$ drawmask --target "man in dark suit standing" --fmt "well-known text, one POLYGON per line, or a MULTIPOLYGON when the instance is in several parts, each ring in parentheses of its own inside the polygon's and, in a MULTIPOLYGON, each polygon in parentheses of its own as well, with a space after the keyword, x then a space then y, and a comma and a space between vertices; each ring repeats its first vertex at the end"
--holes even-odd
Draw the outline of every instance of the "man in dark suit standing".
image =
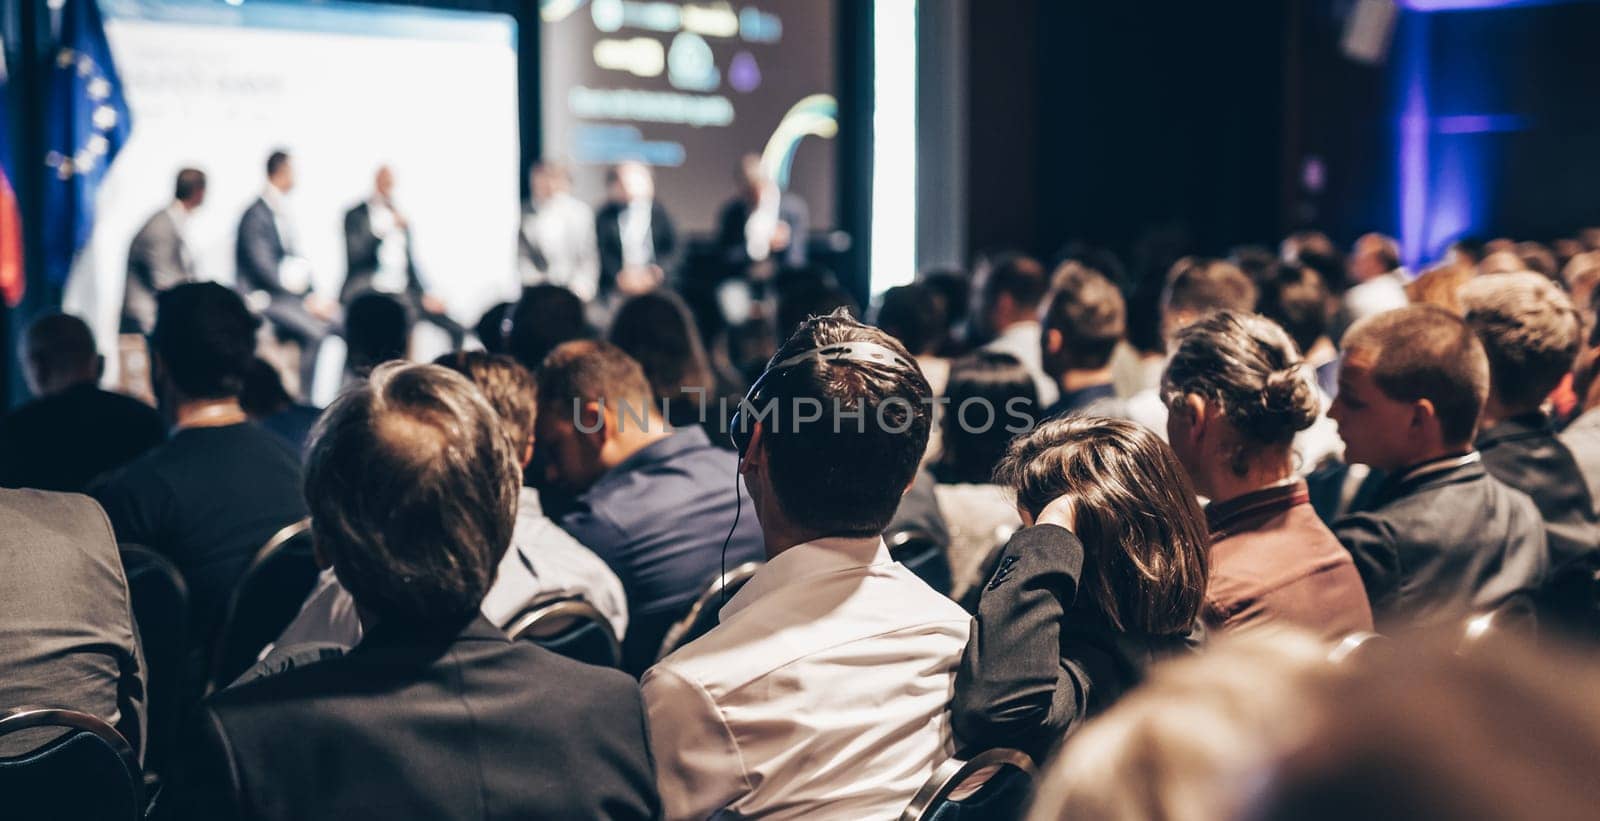
POLYGON ((645 819, 660 813, 639 688, 627 675, 569 660, 528 642, 514 642, 481 615, 480 606, 512 537, 521 482, 520 456, 505 425, 471 381, 441 366, 393 363, 381 367, 331 405, 308 455, 306 491, 318 553, 353 599, 366 635, 351 652, 234 686, 203 703, 196 718, 186 782, 177 787, 178 818, 314 821, 351 818, 426 819, 540 818, 645 819))
POLYGON ((252 309, 261 312, 274 324, 280 335, 296 341, 301 347, 301 395, 308 395, 312 387, 317 357, 322 341, 330 334, 337 315, 337 304, 312 291, 310 263, 298 253, 288 221, 285 198, 295 183, 290 155, 278 149, 267 160, 267 185, 262 194, 246 211, 240 221, 236 244, 237 285, 247 296, 252 309))
POLYGON ((200 170, 185 167, 177 176, 174 201, 150 217, 133 238, 130 246, 121 319, 121 332, 148 334, 154 326, 156 297, 159 292, 196 279, 195 265, 182 233, 189 217, 203 202, 206 190, 206 175, 200 170))
POLYGON ((740 276, 748 274, 759 279, 770 278, 773 268, 798 269, 806 264, 806 239, 809 229, 809 214, 806 204, 796 193, 782 191, 762 166, 760 155, 749 154, 742 156, 736 174, 740 192, 723 206, 718 219, 718 247, 731 275, 740 276), (752 268, 765 268, 764 275, 752 268))
POLYGON ((443 301, 424 290, 413 256, 410 225, 393 203, 394 176, 390 167, 382 166, 376 172, 373 196, 346 212, 344 220, 344 232, 347 254, 347 275, 340 294, 340 301, 347 311, 354 298, 368 291, 377 291, 393 295, 405 305, 413 321, 420 317, 449 333, 455 348, 461 347, 465 333, 463 327, 448 316, 443 301))
POLYGON ((607 300, 619 293, 624 296, 646 292, 662 284, 675 267, 679 246, 673 223, 666 211, 654 198, 653 175, 643 162, 627 161, 608 170, 607 181, 609 200, 596 214, 596 234, 600 259, 599 296, 607 300))

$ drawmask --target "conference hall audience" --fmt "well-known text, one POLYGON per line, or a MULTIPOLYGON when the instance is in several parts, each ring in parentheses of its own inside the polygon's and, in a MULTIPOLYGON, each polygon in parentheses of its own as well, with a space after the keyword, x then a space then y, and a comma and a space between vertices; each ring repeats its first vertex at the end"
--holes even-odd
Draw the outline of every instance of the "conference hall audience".
POLYGON ((129 396, 100 389, 98 384, 104 369, 104 358, 98 353, 90 328, 79 318, 65 314, 51 314, 34 321, 22 336, 21 357, 24 377, 35 398, 0 418, 0 487, 22 487, 58 491, 81 492, 99 475, 125 464, 159 444, 166 438, 166 426, 157 410, 129 396))
POLYGON ((891 287, 882 294, 873 323, 901 342, 913 355, 929 384, 934 396, 945 395, 952 360, 939 353, 947 338, 949 323, 945 297, 932 284, 919 282, 908 285, 891 287))
POLYGON ((1376 233, 1369 233, 1357 239, 1347 259, 1346 271, 1351 285, 1343 293, 1342 326, 1347 328, 1356 321, 1407 305, 1409 301, 1404 290, 1409 277, 1402 267, 1399 244, 1392 238, 1376 233))
POLYGON ((708 357, 691 313, 681 298, 671 291, 660 289, 629 298, 618 308, 607 336, 610 342, 638 362, 651 386, 656 405, 665 409, 666 419, 674 427, 706 424, 708 435, 718 435, 722 422, 717 412, 718 399, 708 357))
POLYGON ((1283 328, 1294 342, 1303 359, 1304 366, 1314 372, 1316 383, 1322 394, 1331 399, 1337 387, 1338 350, 1329 336, 1334 298, 1320 274, 1309 266, 1295 262, 1279 262, 1270 269, 1270 275, 1258 285, 1257 311, 1283 328))
POLYGON ((256 319, 234 291, 215 283, 190 283, 160 294, 156 322, 150 341, 157 396, 175 427, 169 440, 114 473, 92 493, 105 510, 119 541, 141 544, 170 558, 182 573, 190 591, 192 644, 208 648, 237 580, 259 550, 279 530, 302 519, 308 510, 301 489, 301 458, 283 439, 250 421, 238 400, 255 356, 256 319))
POLYGON ((1338 519, 1331 529, 1352 555, 1361 574, 1379 632, 1440 623, 1535 595, 1546 581, 1550 563, 1542 518, 1532 499, 1491 477, 1473 443, 1489 391, 1490 365, 1482 344, 1462 318, 1436 306, 1412 306, 1367 317, 1345 333, 1339 392, 1329 412, 1345 442, 1347 459, 1388 473, 1373 499, 1364 508, 1338 519))
POLYGON ((935 494, 950 531, 949 556, 953 582, 951 597, 966 604, 970 591, 973 603, 992 557, 1021 523, 1015 503, 1008 490, 994 484, 993 475, 1014 436, 1039 418, 1035 385, 1029 372, 1011 355, 979 350, 952 363, 946 399, 948 405, 937 430, 942 443, 938 459, 929 466, 936 483, 935 494), (1014 418, 1007 410, 1027 415, 1014 418))
POLYGON ((321 413, 319 408, 294 401, 282 384, 281 375, 276 366, 261 356, 255 356, 247 372, 239 399, 241 407, 252 421, 282 438, 298 454, 304 453, 314 426, 321 413))
POLYGON ((438 365, 384 365, 342 395, 327 411, 308 456, 305 491, 318 552, 353 598, 366 633, 352 652, 238 685, 206 699, 193 723, 184 776, 177 789, 178 817, 216 819, 464 818, 468 817, 649 819, 659 814, 639 688, 626 675, 563 658, 529 642, 512 641, 480 612, 516 529, 522 459, 510 427, 469 380, 438 365))
MULTIPOLYGON (((537 489, 520 487, 510 547, 496 558, 497 571, 480 607, 485 619, 503 629, 535 602, 569 598, 580 599, 595 607, 607 620, 615 636, 625 638, 628 624, 627 605, 621 582, 598 556, 571 537, 544 514, 537 489)), ((434 363, 469 378, 511 433, 519 467, 525 470, 533 455, 537 400, 534 376, 509 357, 478 352, 458 352, 441 355, 434 363)), ((296 617, 277 639, 274 649, 309 644, 355 647, 363 632, 353 599, 331 570, 325 570, 296 617)))
POLYGON ((1199 494, 1210 500, 1204 511, 1210 531, 1209 568, 1203 615, 1208 626, 1224 631, 1292 625, 1333 640, 1374 627, 1365 589, 1349 553, 1312 509, 1307 483, 1296 475, 1292 445, 1295 434, 1311 425, 1320 415, 1320 399, 1287 332, 1264 317, 1225 311, 1203 318, 1178 333, 1164 379, 1164 397, 1170 409, 1167 424, 1168 440, 1199 494))
POLYGON ((1016 747, 1040 762, 1077 724, 1106 708, 1141 682, 1147 668, 1160 658, 1192 649, 1197 644, 1208 573, 1206 524, 1194 490, 1171 449, 1146 427, 1123 420, 1069 416, 1045 422, 1015 439, 996 473, 997 481, 1013 490, 1025 526, 1013 534, 980 597, 972 635, 963 655, 951 706, 954 730, 963 747, 1016 747))
POLYGON ((1490 384, 1475 443, 1491 476, 1531 497, 1543 517, 1551 562, 1549 583, 1543 597, 1549 614, 1563 621, 1592 609, 1594 571, 1600 570, 1600 526, 1595 503, 1573 451, 1557 437, 1555 422, 1541 405, 1571 371, 1582 343, 1582 320, 1566 294, 1543 274, 1525 272, 1479 276, 1460 291, 1466 321, 1482 342, 1489 362, 1490 384))
POLYGON ((651 668, 642 680, 665 818, 674 819, 721 817, 894 818, 953 750, 946 707, 969 620, 967 614, 891 558, 881 536, 916 470, 929 432, 928 386, 908 351, 885 332, 855 322, 841 312, 808 320, 781 346, 754 392, 757 406, 776 401, 780 416, 740 418, 740 464, 768 561, 722 608, 720 625, 651 668), (822 408, 821 415, 783 414, 808 399, 822 408), (865 413, 844 420, 855 406, 865 413))
POLYGON ((660 417, 650 384, 638 363, 612 344, 596 340, 578 340, 558 346, 545 360, 537 375, 538 408, 535 439, 545 487, 573 497, 570 508, 553 515, 560 526, 607 563, 620 579, 627 596, 630 626, 623 643, 624 669, 637 675, 655 661, 666 633, 725 570, 763 557, 761 532, 753 516, 739 514, 752 506, 733 453, 713 445, 701 426, 674 427, 660 417))
POLYGON ((1036 389, 1041 406, 1052 407, 1059 397, 1059 388, 1043 367, 1041 342, 1042 328, 1039 319, 1039 309, 1048 291, 1047 274, 1036 260, 1023 256, 1008 256, 981 271, 974 287, 978 298, 974 313, 989 341, 983 345, 984 349, 1012 355, 1027 368, 1036 383, 1036 389))
MULTIPOLYGON (((0 650, 0 712, 22 706, 76 710, 98 717, 117 729, 142 758, 146 745, 147 670, 131 610, 128 585, 115 536, 101 508, 83 495, 0 488, 0 650)), ((0 739, 0 756, 19 756, 53 738, 47 731, 26 731, 0 739)))
POLYGON ((1579 402, 1576 416, 1557 436, 1572 454, 1592 500, 1595 504, 1596 515, 1600 517, 1600 320, 1592 310, 1586 314, 1587 333, 1573 369, 1573 387, 1579 402))
POLYGON ((1113 352, 1126 335, 1126 307, 1121 293, 1115 284, 1098 271, 1070 261, 1058 268, 1052 278, 1050 291, 1041 314, 1042 368, 1059 389, 1059 399, 1042 411, 1041 418, 1052 418, 1069 414, 1122 418, 1127 416, 1125 402, 1116 396, 1111 364, 1113 352))
POLYGON ((585 320, 584 303, 572 291, 557 285, 541 284, 523 288, 519 299, 503 324, 505 351, 531 372, 537 373, 545 357, 563 342, 591 337, 591 329, 585 320))
POLYGON ((411 323, 407 308, 399 299, 387 293, 369 290, 353 298, 345 312, 344 335, 346 342, 345 383, 362 379, 374 368, 386 362, 407 359, 410 346, 409 340, 411 323))

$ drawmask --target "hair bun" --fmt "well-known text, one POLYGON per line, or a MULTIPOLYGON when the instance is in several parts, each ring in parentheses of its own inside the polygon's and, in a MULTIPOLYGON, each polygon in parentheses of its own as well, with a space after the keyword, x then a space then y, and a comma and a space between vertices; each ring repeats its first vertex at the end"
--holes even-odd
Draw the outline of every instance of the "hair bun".
POLYGON ((1320 403, 1313 384, 1303 373, 1301 365, 1297 364, 1273 371, 1266 378, 1261 395, 1262 418, 1258 421, 1273 432, 1294 433, 1308 428, 1320 414, 1320 403))

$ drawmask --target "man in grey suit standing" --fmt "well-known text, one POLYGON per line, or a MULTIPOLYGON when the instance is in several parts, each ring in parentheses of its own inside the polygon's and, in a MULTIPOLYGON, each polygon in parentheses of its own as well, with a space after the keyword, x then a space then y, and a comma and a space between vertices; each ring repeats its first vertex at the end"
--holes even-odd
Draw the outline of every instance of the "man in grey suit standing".
MULTIPOLYGON (((145 668, 131 613, 127 582, 111 526, 101 508, 86 496, 28 490, 0 489, 0 710, 26 705, 77 710, 94 715, 115 726, 142 756, 146 711, 145 668)), ((0 755, 14 755, 49 737, 0 741, 0 755)))
POLYGON ((301 396, 309 396, 320 344, 331 333, 338 314, 338 303, 312 291, 310 264, 298 252, 288 221, 285 197, 295 184, 291 157, 281 149, 270 154, 267 163, 267 185, 262 194, 244 213, 239 224, 236 245, 237 284, 252 309, 265 315, 274 325, 280 336, 297 342, 301 348, 301 396))
POLYGON ((206 175, 198 169, 185 168, 178 173, 173 202, 150 217, 133 238, 129 250, 126 281, 121 316, 121 332, 148 334, 154 326, 156 293, 196 279, 196 267, 184 238, 184 230, 189 217, 203 202, 206 191, 206 175))

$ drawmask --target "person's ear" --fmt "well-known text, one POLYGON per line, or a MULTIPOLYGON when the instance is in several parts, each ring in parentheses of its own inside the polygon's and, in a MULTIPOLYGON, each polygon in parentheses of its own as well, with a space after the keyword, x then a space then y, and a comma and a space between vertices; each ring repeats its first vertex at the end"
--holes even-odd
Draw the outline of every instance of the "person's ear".
POLYGON ((1052 357, 1059 355, 1063 348, 1064 342, 1064 337, 1060 330, 1056 329, 1050 329, 1045 332, 1045 353, 1052 357))
POLYGON ((764 445, 764 421, 758 420, 752 425, 750 437, 739 462, 739 471, 741 475, 750 476, 756 469, 764 467, 765 462, 764 445))
POLYGON ((610 429, 612 420, 607 417, 606 409, 601 401, 591 400, 582 403, 576 407, 576 417, 573 422, 576 429, 585 438, 598 436, 602 441, 613 433, 610 429))
POLYGON ((521 467, 526 469, 532 461, 535 449, 535 445, 534 440, 530 438, 525 445, 521 457, 521 467))
POLYGON ((1430 427, 1437 428, 1437 414, 1435 406, 1430 399, 1424 398, 1414 401, 1411 405, 1410 431, 1420 434, 1426 432, 1430 427))

